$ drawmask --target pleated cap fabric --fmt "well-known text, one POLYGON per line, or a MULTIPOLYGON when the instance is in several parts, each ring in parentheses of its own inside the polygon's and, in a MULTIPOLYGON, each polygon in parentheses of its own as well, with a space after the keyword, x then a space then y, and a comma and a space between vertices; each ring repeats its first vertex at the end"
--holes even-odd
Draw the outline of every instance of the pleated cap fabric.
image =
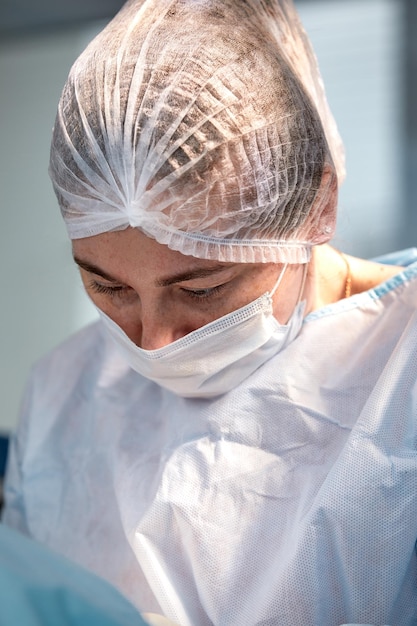
POLYGON ((140 228, 149 236, 186 255, 228 262, 276 262, 303 263, 309 259, 311 246, 329 240, 334 232, 337 188, 344 176, 343 147, 327 103, 316 59, 291 1, 283 0, 130 0, 78 58, 71 70, 60 99, 51 148, 50 174, 70 237, 76 239, 133 226, 140 228))

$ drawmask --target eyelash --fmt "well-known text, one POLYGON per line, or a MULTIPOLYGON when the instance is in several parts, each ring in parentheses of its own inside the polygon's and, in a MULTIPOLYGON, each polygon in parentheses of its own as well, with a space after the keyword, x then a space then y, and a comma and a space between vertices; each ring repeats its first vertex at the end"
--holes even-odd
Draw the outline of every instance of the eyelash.
POLYGON ((128 288, 122 286, 116 286, 112 287, 103 285, 94 281, 90 281, 89 287, 96 293, 103 295, 108 295, 112 297, 121 294, 119 293, 128 288))
MULTIPOLYGON (((200 300, 208 299, 218 294, 226 285, 222 284, 206 289, 199 289, 193 290, 184 288, 180 289, 189 297, 193 299, 200 300)), ((119 295, 122 295, 122 292, 130 288, 123 286, 115 286, 113 287, 100 284, 95 281, 91 281, 89 286, 95 293, 112 297, 119 295)))
POLYGON ((226 285, 222 284, 217 286, 205 289, 199 289, 194 290, 182 288, 182 291, 186 293, 189 297, 194 299, 201 300, 207 299, 218 294, 224 287, 226 285))

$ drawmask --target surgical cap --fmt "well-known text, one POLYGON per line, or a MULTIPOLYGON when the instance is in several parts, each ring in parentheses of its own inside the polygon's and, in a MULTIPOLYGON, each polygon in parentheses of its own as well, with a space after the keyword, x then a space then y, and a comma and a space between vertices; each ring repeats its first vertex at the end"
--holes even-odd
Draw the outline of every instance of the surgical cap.
POLYGON ((343 147, 327 104, 316 59, 292 3, 286 0, 130 0, 86 49, 72 67, 60 100, 51 145, 50 174, 70 238, 76 239, 135 226, 160 243, 189 256, 228 262, 279 262, 300 263, 308 261, 312 245, 330 240, 334 230, 337 187, 344 175, 343 147))

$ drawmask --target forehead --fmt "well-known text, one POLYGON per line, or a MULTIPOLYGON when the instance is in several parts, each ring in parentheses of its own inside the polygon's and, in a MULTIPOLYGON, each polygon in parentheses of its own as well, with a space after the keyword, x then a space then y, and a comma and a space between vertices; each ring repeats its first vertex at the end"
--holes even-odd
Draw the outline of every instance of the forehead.
POLYGON ((72 241, 73 254, 75 258, 87 264, 96 266, 108 274, 124 281, 131 276, 132 272, 136 273, 139 271, 144 274, 162 275, 189 271, 193 269, 207 269, 232 266, 237 264, 226 263, 196 258, 170 249, 165 245, 160 244, 146 235, 140 229, 128 227, 125 230, 105 233, 72 241))

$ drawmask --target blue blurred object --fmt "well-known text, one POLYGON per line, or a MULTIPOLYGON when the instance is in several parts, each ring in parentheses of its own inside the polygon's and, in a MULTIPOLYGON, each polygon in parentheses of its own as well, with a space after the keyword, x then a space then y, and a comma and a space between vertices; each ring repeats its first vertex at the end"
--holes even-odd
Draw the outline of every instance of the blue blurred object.
POLYGON ((146 626, 137 610, 114 588, 108 583, 41 545, 0 523, 0 626, 146 626))
POLYGON ((8 446, 9 442, 9 438, 7 435, 1 434, 0 435, 0 478, 4 477, 7 458, 8 446))

